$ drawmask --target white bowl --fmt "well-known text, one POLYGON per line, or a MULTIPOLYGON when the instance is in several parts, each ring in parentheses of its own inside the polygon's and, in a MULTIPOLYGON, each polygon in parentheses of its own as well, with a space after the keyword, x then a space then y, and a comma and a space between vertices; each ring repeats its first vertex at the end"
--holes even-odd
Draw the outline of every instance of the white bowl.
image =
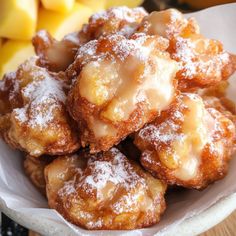
MULTIPOLYGON (((189 235, 196 235, 201 233, 209 229, 225 219, 228 216, 236 209, 236 194, 233 194, 223 199, 222 199, 206 210, 200 214, 186 220, 179 224, 168 229, 169 230, 164 232, 161 234, 167 236, 176 235, 186 236, 189 235)), ((33 215, 30 217, 18 212, 12 210, 7 207, 4 203, 0 201, 0 208, 2 212, 18 223, 22 225, 43 235, 51 236, 56 235, 58 236, 61 235, 71 236, 75 234, 71 229, 64 224, 59 224, 44 218, 33 215)))
MULTIPOLYGON (((14 162, 8 156, 12 154, 10 150, 4 150, 1 147, 0 158, 2 155, 2 164, 0 161, 0 174, 4 171, 3 167, 7 169, 3 179, 0 182, 3 186, 7 186, 9 191, 4 193, 4 188, 0 188, 0 193, 2 192, 3 196, 0 194, 0 210, 17 222, 28 228, 45 235, 67 235, 65 236, 75 235, 71 228, 61 221, 61 222, 50 219, 39 213, 37 208, 42 206, 35 206, 35 215, 28 212, 34 207, 33 201, 31 205, 26 200, 24 203, 24 198, 33 190, 26 179, 19 167, 18 158, 14 156, 15 157, 14 162), (18 188, 22 191, 20 197, 16 200, 11 193, 14 192, 14 188, 18 188), (14 206, 10 208, 1 200, 1 197, 3 197, 9 200, 9 205, 14 206), (22 213, 25 211, 19 210, 21 206, 27 213, 22 213), (8 181, 12 178, 13 182, 8 181)), ((161 235, 194 235, 202 233, 215 225, 227 217, 232 212, 236 209, 236 194, 229 195, 229 193, 235 192, 235 177, 236 159, 234 159, 234 167, 232 165, 230 179, 228 177, 228 181, 224 182, 226 178, 213 187, 219 191, 211 193, 214 198, 214 194, 218 194, 223 196, 229 196, 222 198, 210 207, 206 207, 201 213, 182 221, 181 223, 168 227, 168 230, 162 232, 161 235), (222 193, 228 189, 230 191, 222 195, 222 193)), ((193 14, 197 19, 200 24, 202 31, 207 37, 218 38, 224 43, 229 51, 236 53, 235 43, 236 29, 234 24, 235 20, 236 3, 234 4, 229 4, 222 7, 216 7, 197 13, 193 14)), ((236 102, 235 92, 236 90, 236 84, 233 80, 230 89, 231 98, 236 102)), ((76 234, 81 236, 94 234, 91 231, 86 231, 76 234)), ((28 200, 34 199, 38 196, 37 191, 34 196, 33 192, 28 200)), ((104 236, 109 233, 102 231, 98 236, 104 236)), ((205 198, 200 202, 204 203, 205 198)), ((126 235, 126 230, 125 232, 121 235, 126 235)), ((20 192, 16 191, 16 195, 20 192)), ((138 235, 134 233, 133 235, 138 235)))

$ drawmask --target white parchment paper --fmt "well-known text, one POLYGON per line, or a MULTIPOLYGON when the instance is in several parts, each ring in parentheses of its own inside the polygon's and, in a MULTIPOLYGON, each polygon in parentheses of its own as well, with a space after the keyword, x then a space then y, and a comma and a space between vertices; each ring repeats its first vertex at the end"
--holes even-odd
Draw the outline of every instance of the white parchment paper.
MULTIPOLYGON (((32 219, 34 224, 44 225, 41 232, 49 232, 53 235, 59 235, 55 228, 62 228, 67 231, 66 235, 140 235, 150 236, 156 233, 159 235, 163 232, 167 232, 170 226, 176 225, 185 219, 200 213, 222 198, 236 192, 236 155, 232 160, 227 177, 220 181, 210 186, 202 192, 193 190, 177 191, 171 193, 167 200, 168 207, 166 212, 163 216, 160 223, 150 228, 146 229, 130 231, 89 231, 73 226, 62 218, 56 211, 49 209, 45 198, 37 191, 24 174, 22 166, 22 159, 19 152, 12 150, 0 139, 0 206, 6 210, 13 211, 22 215, 27 219, 29 223, 28 227, 32 227, 32 219), (55 230, 54 234, 50 228, 55 230)), ((221 40, 229 52, 236 53, 236 3, 215 7, 195 13, 186 16, 194 16, 197 20, 201 28, 201 32, 207 37, 221 40)), ((228 90, 228 96, 236 102, 236 77, 235 75, 230 78, 230 86, 228 90)), ((65 230, 63 231, 62 235, 65 235, 65 230)))

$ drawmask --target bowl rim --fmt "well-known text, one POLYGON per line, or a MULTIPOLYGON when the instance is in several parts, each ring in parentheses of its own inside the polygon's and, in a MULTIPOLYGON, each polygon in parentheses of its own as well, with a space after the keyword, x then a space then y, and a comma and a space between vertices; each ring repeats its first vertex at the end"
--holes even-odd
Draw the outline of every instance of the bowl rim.
MULTIPOLYGON (((218 201, 214 204, 199 214, 187 219, 186 219, 179 223, 175 224, 164 231, 158 232, 154 235, 158 236, 161 235, 163 236, 180 235, 196 235, 201 233, 211 228, 222 221, 232 213, 236 208, 236 192, 218 201)), ((49 220, 45 218, 40 218, 36 215, 32 215, 31 217, 27 216, 23 213, 8 208, 4 202, 0 200, 0 210, 9 217, 18 223, 25 227, 41 234, 50 236, 53 235, 79 235, 83 236, 83 234, 75 234, 69 227, 64 224, 49 220)))

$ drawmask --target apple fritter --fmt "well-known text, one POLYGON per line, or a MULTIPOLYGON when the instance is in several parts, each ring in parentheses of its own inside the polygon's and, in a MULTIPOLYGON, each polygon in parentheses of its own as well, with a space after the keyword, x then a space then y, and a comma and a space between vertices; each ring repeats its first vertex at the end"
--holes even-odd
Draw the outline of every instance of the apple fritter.
POLYGON ((68 109, 72 117, 76 120, 81 131, 81 140, 83 145, 89 145, 91 152, 106 151, 129 134, 141 128, 144 124, 153 120, 160 111, 166 108, 175 97, 175 76, 178 66, 176 62, 170 59, 169 54, 164 51, 168 45, 163 37, 155 36, 147 36, 143 34, 136 34, 130 40, 121 35, 112 35, 91 41, 80 48, 75 61, 69 68, 73 78, 74 82, 68 96, 68 109))
POLYGON ((141 157, 141 164, 154 175, 172 185, 178 185, 189 188, 202 189, 206 187, 211 183, 222 178, 226 175, 229 161, 234 150, 234 145, 236 132, 234 123, 221 112, 214 108, 216 106, 205 106, 204 102, 200 96, 196 94, 185 93, 178 96, 175 102, 173 102, 168 110, 162 112, 160 116, 153 122, 147 125, 136 134, 134 142, 142 152, 141 157))
POLYGON ((53 160, 53 158, 49 156, 44 156, 36 158, 29 155, 26 155, 24 162, 24 170, 26 174, 29 178, 33 184, 42 194, 46 195, 46 183, 44 175, 44 170, 47 165, 53 160))
POLYGON ((75 224, 88 229, 123 229, 121 230, 146 227, 154 224, 158 222, 162 213, 165 209, 165 201, 164 196, 166 189, 166 185, 142 169, 137 163, 130 161, 115 148, 106 152, 92 155, 86 152, 71 156, 60 157, 54 161, 45 168, 45 173, 47 193, 50 207, 55 209, 61 213, 66 219, 75 224))
POLYGON ((51 155, 66 154, 73 152, 79 148, 80 144, 78 136, 78 131, 76 131, 73 121, 68 114, 65 106, 66 94, 68 90, 67 80, 63 73, 50 73, 44 68, 37 66, 37 58, 33 57, 20 66, 13 76, 6 76, 0 85, 0 96, 2 104, 8 104, 3 109, 2 117, 0 115, 0 130, 2 135, 6 142, 14 148, 17 148, 26 152, 33 156, 39 156, 45 154, 51 155))
POLYGON ((226 97, 223 97, 225 96, 219 98, 212 96, 202 96, 202 97, 204 101, 205 107, 209 108, 213 108, 219 111, 220 112, 229 119, 236 125, 236 107, 234 102, 226 97))
POLYGON ((122 35, 126 37, 130 37, 134 33, 145 16, 147 16, 147 12, 141 7, 131 9, 127 7, 123 6, 124 7, 114 7, 104 11, 99 12, 91 16, 89 20, 88 24, 84 25, 82 29, 79 33, 81 40, 86 41, 83 39, 90 40, 97 39, 101 36, 105 36, 113 34, 117 34, 122 35))
POLYGON ((138 26, 138 25, 147 14, 144 9, 140 7, 136 8, 130 9, 126 7, 115 7, 95 14, 90 17, 88 24, 85 24, 79 32, 75 32, 67 35, 60 41, 58 41, 51 36, 47 31, 43 30, 40 31, 34 36, 32 41, 37 55, 39 56, 39 61, 40 65, 54 72, 63 71, 72 63, 78 49, 84 44, 91 40, 99 38, 101 36, 113 34, 119 34, 123 35, 127 37, 134 33, 138 26))
POLYGON ((222 98, 227 96, 227 90, 229 86, 229 81, 225 80, 216 84, 216 85, 201 89, 196 90, 196 93, 203 97, 207 96, 219 98, 222 98))
POLYGON ((168 10, 157 12, 152 12, 151 14, 144 18, 139 29, 139 32, 144 32, 150 35, 160 35, 169 39, 170 44, 168 50, 172 58, 180 63, 181 67, 177 75, 179 83, 179 89, 183 91, 189 91, 189 89, 203 88, 217 84, 220 81, 228 79, 235 71, 235 58, 224 50, 222 43, 216 40, 206 38, 200 34, 199 26, 193 18, 188 19, 184 19, 183 15, 178 11, 174 9, 168 9, 168 10))
POLYGON ((51 36, 46 30, 41 30, 33 37, 32 42, 36 53, 39 58, 38 62, 41 66, 46 68, 50 71, 57 72, 61 71, 65 71, 68 66, 73 62, 75 54, 82 43, 77 35, 77 33, 72 33, 67 35, 60 41, 58 41, 51 36))

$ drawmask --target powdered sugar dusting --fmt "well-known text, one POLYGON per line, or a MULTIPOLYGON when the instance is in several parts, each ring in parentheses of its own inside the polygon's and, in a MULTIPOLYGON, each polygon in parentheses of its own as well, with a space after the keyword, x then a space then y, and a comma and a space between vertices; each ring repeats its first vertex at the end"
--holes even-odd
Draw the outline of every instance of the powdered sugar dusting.
POLYGON ((72 194, 76 192, 75 185, 76 178, 72 178, 74 179, 67 181, 63 188, 61 190, 60 188, 59 195, 66 195, 64 194, 68 195, 72 194))
POLYGON ((109 151, 111 156, 107 159, 102 156, 97 155, 95 156, 91 155, 87 163, 86 171, 84 172, 79 168, 78 176, 76 179, 66 182, 64 186, 60 191, 60 195, 67 195, 73 193, 74 189, 83 189, 86 193, 91 194, 95 192, 98 199, 103 198, 103 194, 102 191, 110 184, 116 187, 118 186, 125 189, 128 193, 133 188, 137 187, 137 184, 142 185, 146 190, 146 181, 140 176, 136 173, 132 166, 124 155, 116 148, 113 148, 109 151), (74 187, 67 186, 72 184, 74 187), (89 173, 88 175, 83 173, 89 173))
POLYGON ((45 30, 39 30, 37 33, 38 37, 39 37, 48 45, 52 44, 51 43, 51 38, 49 36, 47 31, 45 30))
POLYGON ((125 20, 127 22, 131 23, 136 22, 136 18, 135 15, 138 14, 136 15, 142 14, 140 15, 145 15, 147 14, 145 10, 141 7, 139 7, 131 9, 125 6, 121 7, 116 7, 112 8, 107 11, 102 11, 95 14, 90 18, 90 23, 94 24, 96 21, 101 20, 105 21, 111 19, 112 21, 112 18, 117 19, 125 20))
POLYGON ((214 55, 207 55, 207 51, 211 46, 212 41, 208 39, 204 39, 201 43, 203 44, 202 48, 205 52, 197 50, 198 45, 198 41, 193 41, 190 39, 183 38, 181 37, 177 37, 176 44, 176 52, 172 55, 173 59, 178 59, 181 63, 181 67, 183 76, 188 77, 190 80, 199 74, 204 73, 206 77, 213 75, 220 78, 222 68, 225 64, 229 62, 229 57, 228 53, 224 52, 224 51, 214 55))
POLYGON ((24 108, 18 108, 14 109, 15 116, 21 123, 25 123, 26 122, 28 118, 27 119, 26 109, 24 108))
POLYGON ((152 125, 151 124, 142 129, 139 133, 140 138, 144 139, 145 141, 150 142, 156 146, 156 147, 160 145, 160 143, 165 143, 167 144, 176 140, 180 140, 184 137, 181 133, 179 134, 174 131, 176 131, 180 128, 175 124, 169 120, 166 122, 162 123, 159 125, 158 126, 152 125), (165 129, 168 127, 172 127, 172 129, 168 129, 167 133, 166 131, 165 133, 165 129))
POLYGON ((144 44, 148 38, 152 38, 152 36, 147 36, 141 33, 137 39, 127 39, 123 36, 119 35, 110 35, 100 39, 101 40, 94 40, 82 46, 78 51, 77 56, 77 60, 80 60, 82 65, 94 60, 98 61, 106 57, 114 61, 116 57, 122 61, 123 61, 130 55, 137 57, 140 60, 144 62, 146 61, 150 53, 152 46, 145 46, 144 44), (103 46, 102 50, 100 47, 101 43, 103 46))
POLYGON ((127 7, 114 7, 104 11, 99 12, 91 16, 89 20, 89 24, 84 25, 81 31, 82 35, 93 37, 90 39, 98 38, 102 36, 113 34, 117 34, 127 36, 125 37, 130 37, 136 30, 143 17, 147 15, 147 13, 144 9, 140 7, 131 9, 127 7))
MULTIPOLYGON (((180 100, 176 106, 177 109, 170 110, 170 114, 169 112, 166 118, 161 122, 156 123, 152 124, 152 123, 140 130, 138 134, 140 138, 151 144, 155 146, 157 150, 160 144, 164 144, 169 146, 172 142, 184 140, 185 136, 185 135, 182 131, 182 125, 185 119, 183 111, 186 107, 186 104, 181 101, 182 97, 181 94, 179 98, 180 100)), ((198 96, 195 94, 189 94, 185 93, 183 97, 188 97, 189 99, 194 100, 198 99, 198 96)))
MULTIPOLYGON (((137 219, 139 220, 140 214, 147 219, 154 216, 158 217, 161 211, 159 201, 162 200, 165 190, 165 186, 158 180, 149 175, 136 164, 130 161, 116 148, 109 149, 109 151, 92 155, 87 152, 83 153, 84 155, 77 157, 85 160, 86 165, 81 168, 77 163, 75 167, 81 170, 72 177, 71 180, 64 182, 64 186, 59 190, 56 207, 60 205, 64 208, 63 212, 68 212, 69 216, 77 220, 90 229, 97 229, 104 228, 108 226, 113 228, 114 225, 126 224, 130 220, 123 216, 126 212, 135 216, 130 219, 133 225, 137 219), (153 185, 155 185, 154 190, 149 190, 153 185)), ((74 169, 70 170, 74 173, 74 169)), ((61 211, 61 207, 57 208, 61 211)))
POLYGON ((81 176, 79 183, 79 187, 85 189, 87 191, 91 191, 96 190, 98 199, 100 197, 101 191, 105 188, 108 183, 111 183, 115 185, 122 185, 127 191, 137 185, 137 183, 141 183, 145 185, 145 181, 138 175, 134 171, 132 165, 127 161, 125 156, 113 147, 110 151, 114 158, 112 161, 100 160, 97 158, 91 158, 88 163, 88 167, 91 171, 91 174, 87 176, 81 176))
POLYGON ((167 25, 166 32, 167 37, 169 38, 180 33, 181 30, 188 24, 188 20, 187 20, 183 17, 182 13, 174 9, 171 9, 169 10, 170 14, 170 20, 167 25))
POLYGON ((68 41, 72 43, 77 46, 80 46, 81 44, 81 42, 77 32, 74 32, 66 35, 65 36, 63 39, 64 41, 68 41))
POLYGON ((18 121, 23 123, 27 121, 27 124, 32 127, 46 128, 44 127, 54 119, 54 111, 59 108, 65 103, 66 97, 62 87, 63 87, 62 83, 54 78, 43 68, 37 68, 37 70, 33 70, 28 64, 24 68, 25 72, 29 73, 29 75, 33 81, 29 83, 22 89, 21 93, 24 100, 25 106, 22 108, 15 109, 13 110, 15 117, 18 121))

